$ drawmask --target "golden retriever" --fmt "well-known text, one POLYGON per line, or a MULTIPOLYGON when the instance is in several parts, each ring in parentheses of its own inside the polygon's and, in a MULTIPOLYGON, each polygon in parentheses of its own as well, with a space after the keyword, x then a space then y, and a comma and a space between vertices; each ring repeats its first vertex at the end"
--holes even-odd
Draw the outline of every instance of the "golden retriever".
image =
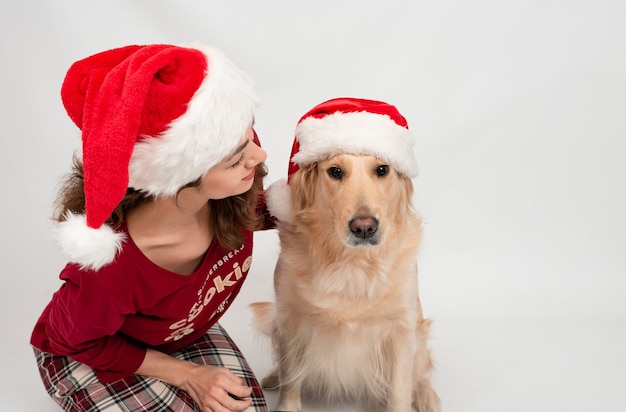
POLYGON ((297 411, 301 409, 301 393, 327 402, 350 401, 360 404, 368 411, 402 412, 407 411, 432 412, 440 410, 440 400, 429 382, 432 363, 427 343, 430 320, 424 319, 418 294, 417 255, 422 231, 421 220, 412 208, 413 185, 410 180, 373 156, 340 154, 299 169, 291 178, 292 221, 278 223, 281 250, 274 274, 276 303, 258 302, 251 304, 256 328, 272 336, 276 367, 261 381, 264 389, 280 389, 277 411, 297 411))

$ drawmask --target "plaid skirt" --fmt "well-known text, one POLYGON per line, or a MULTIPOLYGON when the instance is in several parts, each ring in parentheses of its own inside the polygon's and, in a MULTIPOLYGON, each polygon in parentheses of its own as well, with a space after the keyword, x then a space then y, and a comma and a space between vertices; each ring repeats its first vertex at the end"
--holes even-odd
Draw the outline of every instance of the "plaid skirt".
MULTIPOLYGON (((156 379, 138 375, 134 375, 106 384, 100 382, 91 368, 67 357, 51 355, 34 348, 40 374, 47 391, 54 400, 66 411, 78 412, 89 411, 117 411, 200 412, 199 407, 185 391, 156 379)), ((260 386, 250 367, 238 348, 221 326, 217 323, 204 336, 172 355, 176 358, 200 364, 224 367, 245 380, 246 384, 253 389, 251 406, 247 411, 267 412, 266 403, 260 386)))

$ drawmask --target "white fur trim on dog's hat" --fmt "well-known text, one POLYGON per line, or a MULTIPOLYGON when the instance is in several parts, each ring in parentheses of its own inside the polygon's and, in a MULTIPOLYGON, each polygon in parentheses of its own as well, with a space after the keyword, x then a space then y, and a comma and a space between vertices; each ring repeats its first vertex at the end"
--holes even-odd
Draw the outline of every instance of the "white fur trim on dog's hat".
POLYGON ((379 101, 355 98, 335 98, 317 105, 301 118, 296 128, 288 173, 289 177, 300 167, 341 153, 373 155, 388 163, 400 173, 410 178, 416 177, 419 172, 413 150, 415 139, 408 129, 407 121, 393 105, 379 101))
POLYGON ((384 160, 401 173, 409 177, 416 177, 418 170, 417 165, 413 152, 414 139, 409 130, 397 124, 386 115, 361 111, 346 113, 336 112, 321 118, 309 117, 301 121, 296 128, 296 137, 299 142, 299 151, 292 157, 292 161, 300 166, 318 161, 340 153, 365 154, 372 155, 384 160))

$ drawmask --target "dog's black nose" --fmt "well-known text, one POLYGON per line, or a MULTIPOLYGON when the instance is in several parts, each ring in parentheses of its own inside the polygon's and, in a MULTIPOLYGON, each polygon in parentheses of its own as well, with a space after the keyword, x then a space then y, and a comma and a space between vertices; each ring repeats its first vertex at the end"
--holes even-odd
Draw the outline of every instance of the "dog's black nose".
POLYGON ((378 222, 376 218, 369 216, 364 217, 357 217, 353 219, 349 222, 349 227, 352 233, 358 238, 366 239, 372 237, 376 232, 378 228, 378 222))

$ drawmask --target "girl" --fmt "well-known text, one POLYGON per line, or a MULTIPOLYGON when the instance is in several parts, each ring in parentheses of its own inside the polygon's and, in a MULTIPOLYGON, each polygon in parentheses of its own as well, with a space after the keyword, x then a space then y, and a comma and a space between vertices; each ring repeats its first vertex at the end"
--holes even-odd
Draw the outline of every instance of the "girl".
POLYGON ((61 91, 64 107, 82 133, 82 158, 75 158, 73 170, 59 194, 55 234, 68 263, 59 276, 64 282, 41 314, 31 337, 43 383, 54 400, 66 411, 267 411, 262 391, 246 360, 218 322, 239 291, 251 265, 253 230, 272 227, 261 198, 266 156, 252 127, 257 102, 252 81, 217 49, 197 44, 184 47, 165 45, 129 46, 103 52, 74 63, 67 73, 61 91))

